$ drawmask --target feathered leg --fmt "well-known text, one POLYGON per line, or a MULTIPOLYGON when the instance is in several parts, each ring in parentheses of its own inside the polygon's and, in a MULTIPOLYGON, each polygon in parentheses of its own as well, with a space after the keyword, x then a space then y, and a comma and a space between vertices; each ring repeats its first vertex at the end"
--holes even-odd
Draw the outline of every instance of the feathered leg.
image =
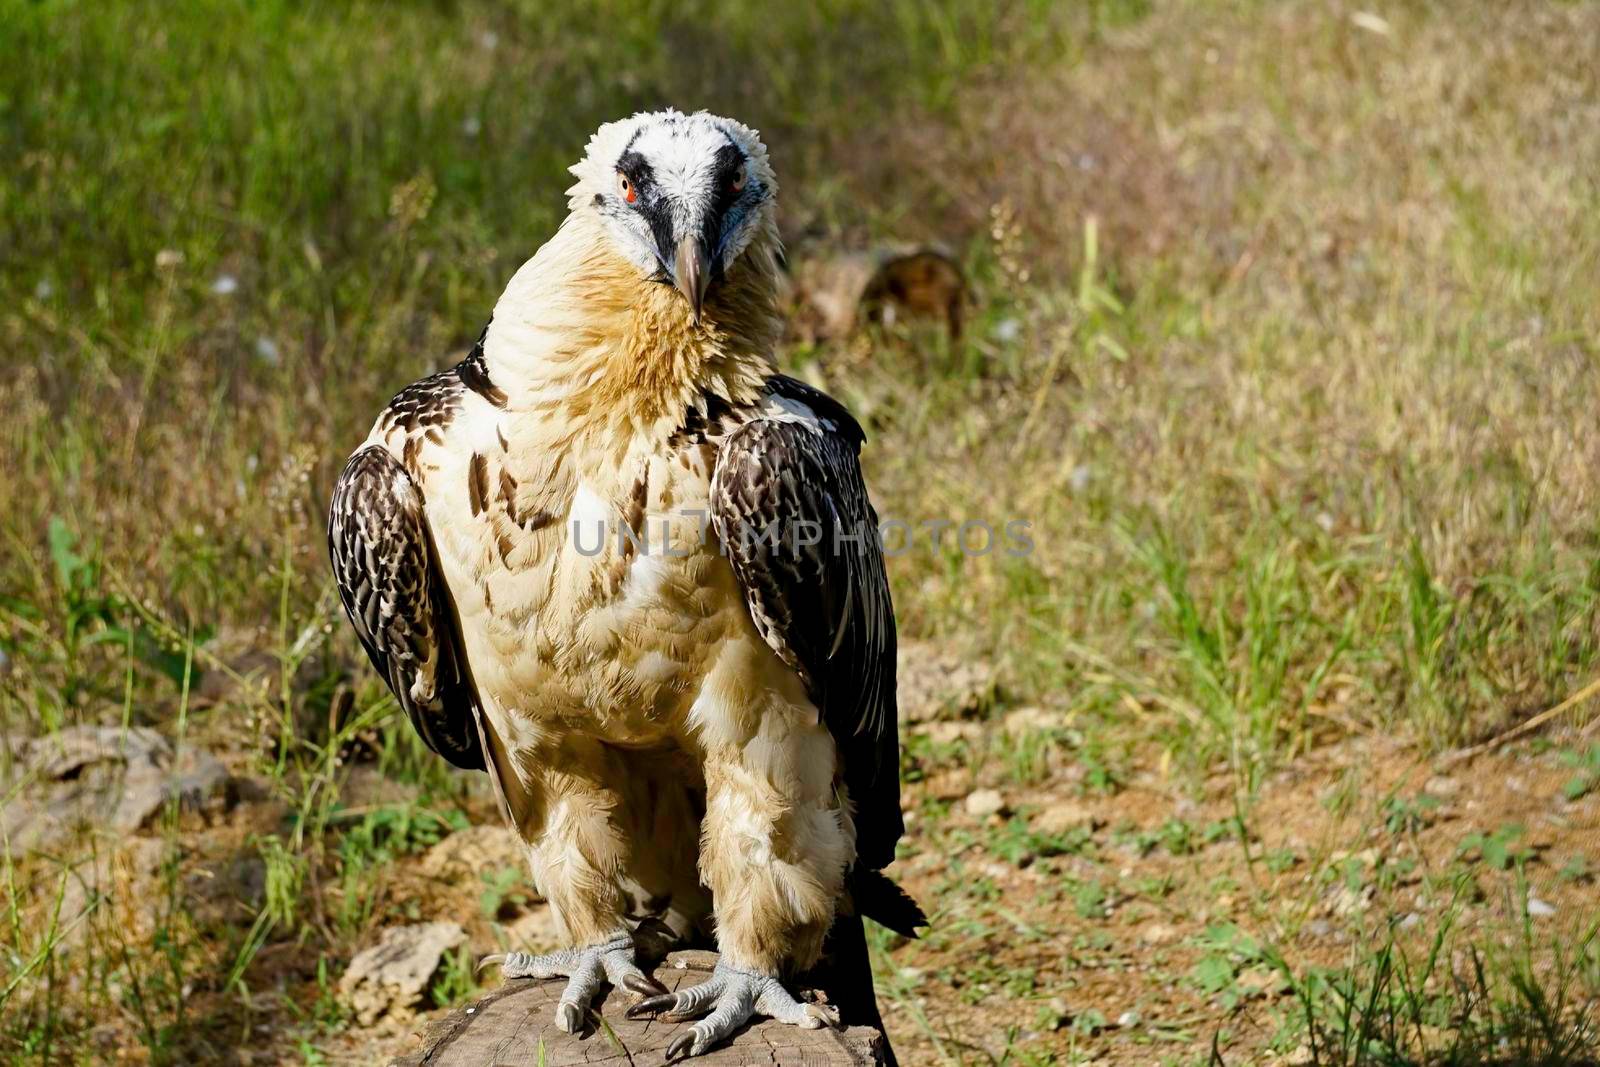
POLYGON ((568 978, 554 1015, 558 1026, 571 1034, 582 1031, 591 1001, 604 981, 642 995, 658 995, 666 990, 637 966, 622 880, 630 851, 626 829, 621 821, 626 809, 623 791, 610 784, 623 779, 616 759, 599 743, 570 738, 534 760, 518 761, 537 769, 525 775, 503 776, 509 817, 525 841, 534 882, 548 902, 560 937, 573 947, 542 955, 519 952, 486 957, 479 966, 500 963, 504 977, 568 978))
POLYGON ((779 976, 805 970, 817 961, 844 888, 844 872, 853 852, 853 828, 834 784, 835 746, 827 729, 794 705, 768 706, 764 714, 729 715, 702 719, 702 737, 708 742, 704 767, 707 796, 700 859, 701 876, 712 892, 720 961, 710 981, 685 991, 650 998, 630 1009, 629 1015, 659 1012, 681 1017, 706 1016, 669 1048, 669 1059, 697 1055, 723 1040, 758 1013, 809 1029, 839 1022, 834 1007, 800 1002, 786 989, 779 976))

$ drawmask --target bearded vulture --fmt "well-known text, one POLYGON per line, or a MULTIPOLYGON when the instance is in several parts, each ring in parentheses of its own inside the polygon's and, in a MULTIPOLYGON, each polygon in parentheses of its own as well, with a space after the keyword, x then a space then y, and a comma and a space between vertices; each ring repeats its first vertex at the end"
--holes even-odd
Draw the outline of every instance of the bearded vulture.
POLYGON ((917 906, 882 874, 903 831, 898 778, 895 621, 876 522, 858 466, 863 430, 835 399, 777 371, 779 252, 775 177, 757 132, 729 119, 666 110, 601 126, 576 167, 565 223, 511 279, 468 358, 399 392, 344 468, 331 499, 329 550, 343 605, 370 659, 429 746, 458 767, 485 769, 567 947, 552 954, 491 957, 508 977, 568 978, 555 1021, 572 1034, 584 1030, 591 1000, 604 980, 644 997, 629 1012, 702 1018, 668 1050, 672 1059, 703 1053, 757 1014, 806 1027, 841 1022, 839 1006, 802 1002, 788 986, 823 955, 850 960, 867 995, 842 1021, 876 1022, 861 916, 910 934, 925 921, 917 906), (714 938, 721 959, 708 983, 673 995, 642 971, 635 953, 645 931, 683 943, 714 938))

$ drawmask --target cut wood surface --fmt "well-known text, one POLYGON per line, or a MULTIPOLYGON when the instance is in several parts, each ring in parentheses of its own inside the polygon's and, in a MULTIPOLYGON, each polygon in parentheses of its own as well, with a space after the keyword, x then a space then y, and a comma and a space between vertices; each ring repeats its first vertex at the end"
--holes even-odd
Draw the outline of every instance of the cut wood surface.
MULTIPOLYGON (((628 1019, 624 1010, 635 998, 614 988, 596 1000, 587 1034, 571 1036, 555 1028, 554 1011, 565 980, 516 979, 446 1016, 428 1031, 419 1049, 395 1060, 390 1067, 555 1067, 596 1064, 655 1067, 666 1062, 666 1048, 691 1022, 660 1018, 628 1019)), ((711 1067, 755 1064, 794 1067, 862 1067, 883 1063, 883 1035, 870 1027, 808 1030, 759 1018, 736 1034, 733 1040, 686 1062, 711 1067)), ((708 980, 717 956, 707 951, 673 952, 652 974, 672 991, 708 980)))

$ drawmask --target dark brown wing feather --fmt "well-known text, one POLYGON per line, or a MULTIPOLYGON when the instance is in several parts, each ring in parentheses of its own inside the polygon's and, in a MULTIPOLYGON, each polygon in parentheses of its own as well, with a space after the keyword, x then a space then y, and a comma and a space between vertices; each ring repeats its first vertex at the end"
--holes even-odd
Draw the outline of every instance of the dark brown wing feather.
POLYGON ((798 672, 837 742, 846 783, 856 808, 858 863, 879 870, 890 862, 903 828, 899 797, 896 694, 896 628, 874 512, 862 479, 857 452, 864 438, 857 423, 833 399, 792 379, 774 378, 773 395, 814 412, 815 418, 754 417, 723 439, 714 473, 711 497, 712 523, 738 578, 757 629, 783 661, 798 672))
POLYGON ((460 768, 485 768, 476 697, 465 671, 457 627, 435 561, 422 510, 422 495, 399 462, 381 447, 368 446, 351 457, 337 482, 330 507, 329 550, 341 601, 375 669, 382 676, 428 746, 460 768))

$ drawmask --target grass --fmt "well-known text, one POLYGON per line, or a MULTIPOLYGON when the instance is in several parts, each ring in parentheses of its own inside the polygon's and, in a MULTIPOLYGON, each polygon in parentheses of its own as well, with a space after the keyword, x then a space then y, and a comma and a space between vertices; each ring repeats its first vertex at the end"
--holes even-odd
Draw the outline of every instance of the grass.
MULTIPOLYGON (((794 255, 877 240, 937 240, 955 249, 974 285, 968 330, 958 342, 911 328, 785 351, 789 365, 839 394, 870 424, 869 477, 885 516, 1026 521, 1034 552, 970 557, 926 537, 891 566, 902 631, 999 664, 1007 705, 1047 704, 1064 729, 906 743, 915 854, 941 842, 966 858, 936 893, 952 953, 1001 930, 1099 919, 1124 896, 1165 906, 1211 878, 1204 856, 1240 847, 1279 775, 1309 772, 1336 745, 1392 739, 1419 759, 1481 739, 1563 699, 1600 671, 1599 444, 1592 413, 1600 308, 1600 88, 1586 43, 1600 30, 1593 4, 1396 5, 1362 15, 1314 5, 829 0, 782 10, 718 3, 305 5, 209 2, 182 12, 151 4, 0 0, 0 346, 0 500, 0 745, 84 723, 156 726, 264 784, 271 814, 194 839, 191 815, 168 815, 150 898, 102 878, 122 854, 104 837, 50 857, 0 849, 0 1055, 21 1062, 95 1060, 97 1031, 161 1063, 209 1059, 263 1020, 292 1031, 294 1055, 315 1063, 348 1028, 330 983, 379 924, 434 907, 407 867, 439 835, 489 813, 479 786, 427 754, 364 663, 336 608, 322 554, 322 518, 333 473, 385 397, 471 342, 505 280, 560 220, 566 167, 601 120, 660 103, 725 110, 764 129, 775 155, 794 255), (1023 819, 965 828, 938 778, 954 771, 1025 797, 1068 791, 1090 803, 1122 803, 1152 777, 1187 804, 1223 780, 1227 802, 1202 818, 1170 809, 1100 834, 1036 835, 1023 819), (222 902, 198 893, 195 870, 240 866, 252 891, 222 902), (1045 865, 1060 872, 1044 905, 1021 904, 1008 878, 1045 865)), ((1593 935, 1499 943, 1484 927, 1430 918, 1439 958, 1374 928, 1341 964, 1285 962, 1294 1004, 1280 1042, 1331 1063, 1466 1062, 1497 1047, 1540 1063, 1594 1054, 1593 1024, 1562 991, 1594 987, 1593 935)), ((1068 1023, 1042 1051, 1027 1018, 1004 1040, 957 1031, 885 944, 883 977, 943 1061, 1039 1062, 1094 1054, 1108 1028, 1068 1023)), ((1452 832, 1450 866, 1517 878, 1529 847, 1505 819, 1452 832)), ((1413 785, 1372 807, 1355 777, 1334 821, 1364 810, 1387 836, 1431 835, 1439 816, 1413 785)), ((955 997, 1049 1002, 1058 975, 1035 960, 964 977, 955 997)), ((1562 747, 1552 802, 1592 803, 1600 766, 1589 742, 1562 747)), ((1298 879, 1317 849, 1274 841, 1233 878, 1298 879)), ((516 886, 494 872, 467 890, 484 923, 525 908, 516 886)), ((1170 1030, 1204 1041, 1236 1016, 1215 1006, 1170 1030)), ((462 956, 433 991, 446 1002, 474 988, 462 956)), ((1562 859, 1584 885, 1590 860, 1562 859)))

